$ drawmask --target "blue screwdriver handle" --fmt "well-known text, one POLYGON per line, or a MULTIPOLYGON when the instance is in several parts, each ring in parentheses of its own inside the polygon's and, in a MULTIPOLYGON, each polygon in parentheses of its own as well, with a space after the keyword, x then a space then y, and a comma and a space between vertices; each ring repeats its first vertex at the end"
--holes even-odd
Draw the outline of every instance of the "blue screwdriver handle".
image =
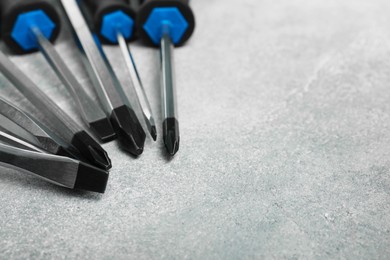
POLYGON ((0 0, 0 14, 1 36, 6 44, 16 53, 20 54, 33 52, 38 50, 38 45, 31 31, 32 27, 37 27, 47 39, 53 42, 57 37, 60 31, 61 24, 60 21, 60 17, 55 8, 52 6, 51 1, 45 0, 0 0))
POLYGON ((160 41, 163 34, 163 29, 169 27, 169 34, 174 45, 177 46, 183 45, 191 36, 195 28, 195 17, 189 5, 189 0, 144 0, 137 14, 137 28, 140 38, 144 40, 145 42, 156 46, 160 46, 160 41))
POLYGON ((135 32, 136 6, 140 4, 138 0, 131 0, 130 5, 128 0, 80 0, 86 7, 88 14, 91 18, 95 32, 97 32, 103 43, 118 44, 116 35, 118 31, 124 36, 126 40, 130 40, 134 39, 135 32))

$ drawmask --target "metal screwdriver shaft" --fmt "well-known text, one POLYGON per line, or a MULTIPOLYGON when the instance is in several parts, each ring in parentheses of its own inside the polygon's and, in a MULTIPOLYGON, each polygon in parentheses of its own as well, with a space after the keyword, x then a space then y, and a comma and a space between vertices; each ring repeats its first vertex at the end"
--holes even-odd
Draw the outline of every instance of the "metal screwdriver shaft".
POLYGON ((164 143, 169 154, 173 156, 178 151, 180 142, 179 129, 176 101, 176 94, 174 74, 173 53, 173 45, 168 31, 165 31, 162 36, 160 46, 161 68, 162 93, 163 115, 163 137, 164 143))
POLYGON ((75 33, 76 39, 83 55, 82 59, 94 84, 97 93, 106 113, 110 118, 120 141, 124 149, 137 156, 143 152, 144 144, 146 136, 134 112, 126 103, 124 95, 120 95, 123 91, 114 81, 110 72, 95 42, 87 24, 75 0, 60 0, 75 33))
POLYGON ((151 107, 141 80, 136 66, 132 55, 129 47, 122 33, 117 32, 117 37, 120 48, 122 52, 122 57, 123 57, 129 73, 132 82, 135 90, 137 94, 138 100, 143 114, 144 120, 148 128, 148 130, 153 139, 156 140, 157 138, 157 133, 155 121, 153 116, 151 107))
POLYGON ((13 135, 8 133, 8 132, 3 130, 1 126, 0 127, 0 144, 4 144, 12 146, 17 148, 41 153, 45 153, 45 151, 25 141, 24 141, 13 135))
POLYGON ((38 124, 37 120, 30 115, 28 115, 20 109, 1 98, 0 99, 0 126, 6 131, 11 132, 11 134, 30 143, 31 144, 52 154, 70 157, 76 157, 72 153, 73 148, 66 144, 57 136, 48 130, 43 128, 43 126, 38 124), (13 129, 9 128, 13 125, 13 129))

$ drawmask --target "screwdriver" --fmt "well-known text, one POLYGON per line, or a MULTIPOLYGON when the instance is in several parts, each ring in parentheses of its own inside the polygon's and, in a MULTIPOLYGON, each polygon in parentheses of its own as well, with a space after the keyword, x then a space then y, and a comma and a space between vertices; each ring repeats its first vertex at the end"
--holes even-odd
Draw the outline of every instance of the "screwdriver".
POLYGON ((28 173, 32 174, 57 185, 72 189, 77 189, 101 193, 104 193, 106 188, 109 175, 106 171, 67 157, 63 157, 36 152, 27 150, 29 147, 22 149, 10 146, 6 144, 0 143, 0 165, 10 168, 19 170, 24 173, 28 173))
POLYGON ((94 131, 101 141, 109 141, 115 139, 115 133, 109 120, 101 109, 88 95, 62 59, 52 44, 58 36, 61 25, 59 15, 53 6, 46 0, 0 0, 0 10, 2 29, 2 35, 4 40, 11 49, 18 53, 27 53, 40 50, 52 68, 73 98, 80 111, 81 117, 90 128, 94 131))
POLYGON ((38 125, 37 120, 31 116, 25 113, 14 105, 12 105, 4 99, 0 98, 0 128, 2 132, 7 133, 33 145, 48 152, 52 154, 69 157, 76 158, 76 156, 70 151, 70 147, 66 148, 60 138, 56 136, 52 133, 49 134, 46 129, 44 131, 43 126, 38 125))
POLYGON ((177 115, 176 94, 174 74, 173 47, 182 45, 193 33, 195 26, 195 19, 192 11, 188 4, 188 0, 145 0, 138 13, 137 18, 137 24, 140 37, 149 43, 160 47, 161 74, 163 106, 163 138, 168 154, 172 156, 176 154, 179 148, 180 139, 179 132, 179 124, 177 115))
POLYGON ((37 152, 44 153, 45 151, 33 145, 18 138, 18 137, 4 131, 0 125, 0 143, 6 144, 10 146, 26 150, 33 151, 37 152))
POLYGON ((122 95, 123 89, 119 85, 115 83, 110 71, 100 51, 78 6, 75 0, 61 0, 62 5, 72 27, 78 44, 80 48, 82 56, 82 60, 94 84, 97 93, 107 115, 109 116, 123 148, 135 156, 142 154, 146 137, 145 133, 135 114, 134 110, 127 105, 126 97, 122 95))
POLYGON ((80 153, 93 164, 104 169, 108 169, 111 168, 111 162, 105 150, 83 129, 75 122, 43 92, 13 63, 8 59, 4 53, 0 51, 0 72, 37 108, 45 117, 46 122, 53 127, 63 140, 77 148, 80 153))
POLYGON ((150 134, 155 141, 157 136, 156 126, 151 107, 141 80, 134 60, 130 49, 127 42, 133 38, 135 34, 135 20, 136 14, 135 10, 139 4, 139 0, 131 1, 131 5, 127 4, 127 0, 83 0, 89 15, 92 19, 94 31, 97 31, 101 39, 111 44, 119 44, 120 48, 134 88, 137 94, 138 101, 140 105, 146 125, 150 134))

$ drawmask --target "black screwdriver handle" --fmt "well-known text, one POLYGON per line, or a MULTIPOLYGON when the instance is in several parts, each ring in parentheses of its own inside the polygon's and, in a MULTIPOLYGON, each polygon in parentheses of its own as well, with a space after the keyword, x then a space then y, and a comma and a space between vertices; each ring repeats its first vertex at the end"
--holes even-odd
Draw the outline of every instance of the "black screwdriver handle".
POLYGON ((15 26, 17 22, 19 15, 24 14, 31 12, 40 10, 44 12, 49 19, 56 25, 52 32, 49 40, 53 42, 57 37, 60 31, 61 24, 60 21, 60 17, 56 9, 52 6, 51 1, 45 0, 0 0, 0 14, 1 36, 6 44, 14 51, 17 53, 23 53, 36 51, 36 49, 26 50, 17 42, 12 34, 18 33, 22 34, 28 32, 28 28, 25 27, 28 26, 28 22, 22 23, 18 23, 17 29, 15 26))
MULTIPOLYGON (((128 0, 81 0, 87 9, 88 14, 91 18, 93 24, 92 26, 98 34, 105 44, 111 42, 107 42, 107 38, 102 34, 102 28, 104 19, 110 14, 117 11, 121 11, 130 17, 135 23, 136 15, 135 6, 132 4, 141 0, 132 1, 130 5, 128 0)), ((134 38, 134 32, 131 38, 134 38)))
POLYGON ((140 8, 137 14, 137 27, 140 38, 149 44, 156 45, 156 42, 153 41, 151 37, 148 33, 144 28, 145 23, 148 21, 150 15, 155 8, 165 8, 174 7, 178 9, 188 24, 188 27, 179 41, 174 45, 178 46, 183 45, 191 36, 195 28, 195 18, 192 10, 189 5, 189 0, 143 0, 143 3, 140 8))

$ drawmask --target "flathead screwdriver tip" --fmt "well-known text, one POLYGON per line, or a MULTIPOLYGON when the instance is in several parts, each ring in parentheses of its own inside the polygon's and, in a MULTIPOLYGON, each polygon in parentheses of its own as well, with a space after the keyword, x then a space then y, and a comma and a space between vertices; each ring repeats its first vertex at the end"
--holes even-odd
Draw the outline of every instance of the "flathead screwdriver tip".
POLYGON ((123 105, 113 110, 111 116, 111 120, 113 125, 115 129, 119 140, 123 149, 129 152, 135 156, 140 156, 143 152, 146 135, 144 131, 133 110, 127 106, 123 105))
POLYGON ((83 156, 91 163, 96 166, 105 170, 109 170, 112 166, 111 161, 106 151, 88 134, 84 131, 80 131, 74 135, 71 144, 78 149, 83 156))
POLYGON ((179 148, 180 141, 179 128, 179 124, 177 119, 175 118, 166 118, 163 123, 163 138, 165 146, 167 151, 170 156, 173 156, 178 152, 179 148))
POLYGON ((91 191, 100 193, 104 193, 106 189, 107 184, 109 175, 109 173, 103 170, 82 162, 80 162, 79 165, 78 169, 77 176, 74 187, 76 189, 91 191))
POLYGON ((62 146, 59 146, 59 147, 56 153, 54 154, 56 155, 70 158, 74 159, 78 159, 77 155, 73 154, 70 150, 62 146))
POLYGON ((78 189, 102 193, 105 191, 107 184, 109 173, 106 171, 85 163, 70 158, 53 155, 36 151, 32 151, 0 143, 0 163, 6 167, 20 169, 25 173, 30 173, 58 185, 72 189, 78 189))
POLYGON ((108 118, 103 118, 101 119, 90 123, 91 130, 92 128, 94 132, 102 142, 108 142, 113 140, 116 138, 116 134, 108 118))

